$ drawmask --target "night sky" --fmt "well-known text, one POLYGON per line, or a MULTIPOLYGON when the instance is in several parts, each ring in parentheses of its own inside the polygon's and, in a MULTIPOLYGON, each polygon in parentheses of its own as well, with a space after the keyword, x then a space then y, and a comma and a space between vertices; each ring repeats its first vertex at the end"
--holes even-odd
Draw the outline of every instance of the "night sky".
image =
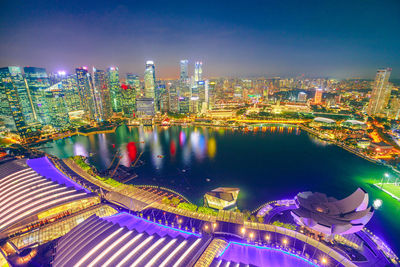
POLYGON ((360 77, 373 78, 377 68, 393 67, 392 78, 400 78, 400 0, 324 0, 312 1, 303 0, 227 1, 112 1, 74 1, 0 0, 0 67, 10 65, 46 67, 48 71, 66 70, 70 71, 77 66, 87 65, 103 69, 113 65, 119 67, 122 73, 131 72, 143 75, 145 60, 152 59, 156 64, 156 75, 160 78, 178 78, 180 59, 189 59, 192 71, 195 60, 202 60, 205 77, 228 76, 251 76, 266 75, 295 76, 299 75, 343 78, 348 77, 360 77))

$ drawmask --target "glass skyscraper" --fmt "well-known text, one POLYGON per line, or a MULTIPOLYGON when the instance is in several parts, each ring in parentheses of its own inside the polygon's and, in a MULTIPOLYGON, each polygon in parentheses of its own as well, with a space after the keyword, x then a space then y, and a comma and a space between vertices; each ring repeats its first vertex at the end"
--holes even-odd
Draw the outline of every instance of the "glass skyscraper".
POLYGON ((121 112, 122 110, 121 95, 121 90, 119 78, 119 72, 117 67, 111 67, 107 69, 107 80, 108 88, 110 92, 111 106, 113 111, 116 112, 121 112))
POLYGON ((69 119, 68 110, 66 104, 66 96, 64 93, 62 82, 59 82, 49 87, 46 91, 46 102, 48 109, 48 115, 50 120, 50 124, 54 127, 58 129, 64 129, 68 127, 70 122, 69 119))
POLYGON ((139 88, 140 90, 140 83, 139 76, 134 74, 128 73, 126 75, 126 83, 127 83, 126 87, 122 88, 123 90, 121 91, 122 95, 122 103, 124 115, 128 117, 133 117, 133 115, 136 110, 136 100, 138 93, 139 88))
POLYGON ((378 69, 375 79, 371 96, 368 107, 367 112, 369 116, 382 115, 389 102, 391 91, 391 87, 389 83, 389 79, 391 72, 392 68, 388 68, 384 69, 378 69))
POLYGON ((46 101, 47 99, 46 90, 50 85, 48 77, 45 68, 29 67, 24 67, 24 71, 32 103, 34 114, 36 114, 36 118, 41 124, 45 125, 50 124, 49 109, 46 101))
POLYGON ((180 80, 183 81, 187 81, 189 77, 188 72, 188 60, 184 59, 186 60, 181 60, 180 63, 180 80))
POLYGON ((93 69, 93 85, 95 94, 96 104, 97 108, 96 109, 98 114, 97 115, 98 120, 101 121, 109 120, 112 116, 112 109, 111 104, 112 104, 110 96, 110 90, 109 90, 107 81, 106 77, 106 73, 102 70, 98 70, 94 68, 93 69))
POLYGON ((5 130, 16 131, 23 137, 26 130, 26 125, 20 105, 19 97, 18 92, 13 85, 12 80, 8 72, 4 70, 9 68, 2 68, 0 71, 0 122, 2 126, 5 130))
POLYGON ((202 62, 196 61, 198 62, 195 62, 194 78, 195 82, 202 81, 202 71, 203 73, 202 68, 202 62))
POLYGON ((19 102, 20 107, 26 124, 34 125, 37 122, 35 114, 33 109, 32 102, 30 95, 29 90, 26 83, 21 71, 20 67, 10 66, 11 67, 1 68, 0 70, 2 77, 7 77, 11 78, 13 89, 17 91, 19 102))
POLYGON ((66 107, 68 111, 69 112, 81 110, 83 109, 80 102, 79 92, 77 84, 76 74, 72 74, 74 75, 68 75, 61 81, 64 95, 65 95, 65 99, 66 107))
POLYGON ((155 69, 154 62, 152 61, 147 61, 144 75, 144 83, 145 87, 144 94, 146 98, 155 98, 155 87, 156 83, 155 74, 155 69))
POLYGON ((89 120, 94 120, 95 118, 95 108, 94 95, 92 91, 92 88, 90 79, 90 75, 87 70, 88 69, 84 67, 82 68, 77 68, 76 70, 76 74, 77 84, 80 100, 81 105, 84 109, 85 113, 85 117, 89 120))

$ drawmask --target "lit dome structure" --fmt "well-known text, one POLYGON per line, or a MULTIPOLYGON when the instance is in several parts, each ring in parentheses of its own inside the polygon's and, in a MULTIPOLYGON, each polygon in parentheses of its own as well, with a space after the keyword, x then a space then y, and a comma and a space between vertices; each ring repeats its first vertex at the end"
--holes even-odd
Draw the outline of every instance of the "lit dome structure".
POLYGON ((299 225, 303 225, 317 231, 328 235, 343 234, 350 234, 360 231, 367 223, 371 219, 374 212, 372 207, 368 207, 368 202, 369 198, 367 192, 361 188, 358 188, 353 194, 341 200, 338 200, 332 197, 327 197, 326 194, 321 193, 305 192, 299 193, 295 198, 297 209, 292 210, 291 213, 295 220, 299 225))

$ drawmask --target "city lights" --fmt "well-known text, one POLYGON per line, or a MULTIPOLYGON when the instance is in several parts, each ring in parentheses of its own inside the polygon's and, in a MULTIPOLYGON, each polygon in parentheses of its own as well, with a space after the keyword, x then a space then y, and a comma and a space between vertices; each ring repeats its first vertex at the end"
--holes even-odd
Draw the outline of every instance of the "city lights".
POLYGON ((0 108, 0 266, 161 266, 359 266, 400 266, 400 228, 398 212, 400 205, 400 24, 399 15, 400 1, 297 1, 248 1, 244 3, 213 1, 212 5, 201 2, 99 1, 89 4, 82 1, 18 1, 4 0, 1 9, 0 108))

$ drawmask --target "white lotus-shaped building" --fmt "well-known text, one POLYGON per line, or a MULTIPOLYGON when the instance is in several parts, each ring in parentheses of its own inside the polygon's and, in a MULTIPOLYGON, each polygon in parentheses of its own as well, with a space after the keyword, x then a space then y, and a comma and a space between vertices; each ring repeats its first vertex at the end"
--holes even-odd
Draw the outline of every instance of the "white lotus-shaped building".
POLYGON ((328 235, 343 234, 350 234, 360 231, 371 218, 374 212, 372 207, 368 207, 368 202, 369 200, 368 193, 361 188, 358 188, 355 192, 346 198, 339 200, 332 197, 327 197, 326 194, 309 192, 303 192, 298 194, 295 198, 297 209, 292 210, 291 213, 295 220, 299 225, 303 225, 312 229, 328 235))

